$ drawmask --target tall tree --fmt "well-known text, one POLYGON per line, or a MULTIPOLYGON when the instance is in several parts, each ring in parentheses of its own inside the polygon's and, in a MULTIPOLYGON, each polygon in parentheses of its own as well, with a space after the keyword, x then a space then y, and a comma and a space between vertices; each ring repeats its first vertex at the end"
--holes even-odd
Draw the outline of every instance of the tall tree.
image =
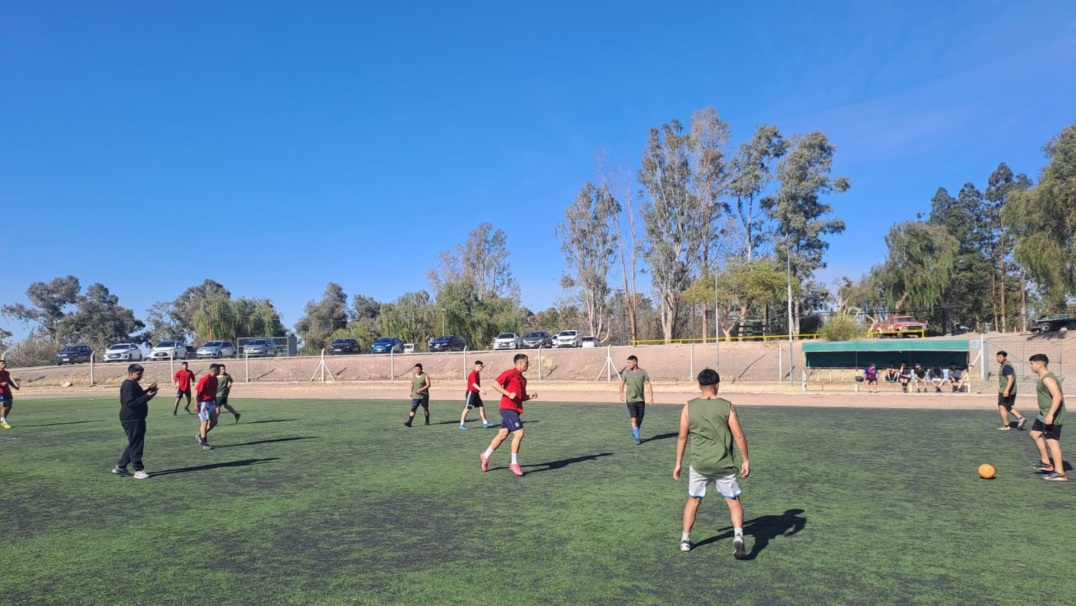
POLYGON ((1002 332, 1007 331, 1010 312, 1007 304, 1010 293, 1016 286, 1014 281, 1010 280, 1009 271, 1012 252, 1012 240, 1007 234, 1001 218, 1009 194, 1014 191, 1025 190, 1031 187, 1031 181, 1025 174, 1015 175, 1005 163, 1001 163, 988 179, 988 185, 985 196, 990 205, 990 227, 992 232, 990 257, 997 271, 992 290, 995 294, 994 300, 998 301, 998 306, 995 310, 995 325, 1000 327, 1002 332))
POLYGON ((565 211, 565 219, 555 227, 555 233, 560 241, 567 268, 562 284, 568 289, 578 293, 579 301, 591 334, 600 340, 604 338, 610 292, 608 273, 616 252, 616 238, 612 230, 612 219, 620 210, 620 206, 606 187, 597 187, 588 181, 580 191, 576 199, 565 211))
POLYGON ((741 144, 731 163, 731 178, 729 186, 731 195, 735 201, 735 209, 746 240, 746 254, 748 262, 753 260, 756 249, 760 246, 764 237, 764 226, 763 221, 766 215, 756 208, 756 203, 768 189, 773 181, 773 164, 782 158, 787 152, 789 144, 781 135, 776 126, 767 124, 758 126, 752 139, 741 144))
POLYGON ((233 300, 219 295, 202 300, 201 309, 194 315, 198 341, 225 340, 234 342, 240 337, 274 337, 285 336, 286 332, 280 316, 269 299, 251 299, 241 298, 233 300))
POLYGON ((61 340, 67 343, 89 344, 98 352, 102 352, 113 344, 124 342, 142 343, 145 336, 137 334, 145 328, 144 324, 135 318, 133 311, 119 305, 117 296, 111 294, 108 288, 98 282, 89 286, 85 293, 77 297, 76 310, 62 321, 60 330, 61 340))
POLYGON ((60 331, 69 307, 76 303, 81 287, 77 276, 56 277, 49 282, 33 282, 25 292, 31 306, 20 304, 2 306, 2 311, 4 315, 25 323, 32 323, 38 326, 49 340, 57 342, 60 338, 60 331))
POLYGON ((147 310, 151 337, 156 340, 169 339, 193 340, 199 336, 194 316, 203 308, 203 300, 214 298, 231 299, 231 294, 222 284, 207 278, 203 283, 186 289, 173 301, 156 303, 147 310))
POLYGON ((490 223, 483 222, 470 232, 466 241, 456 246, 455 253, 444 251, 438 255, 438 265, 426 273, 432 289, 439 292, 443 285, 461 280, 469 280, 474 284, 480 297, 518 297, 518 287, 512 274, 509 260, 510 252, 507 247, 507 236, 502 229, 494 229, 490 223))
POLYGON ((606 188, 618 202, 620 211, 609 219, 616 242, 617 257, 619 261, 623 286, 619 292, 621 303, 619 307, 623 309, 626 317, 631 341, 635 342, 640 338, 637 321, 639 299, 637 280, 639 271, 638 266, 643 248, 638 212, 635 202, 635 190, 629 169, 630 161, 620 164, 614 164, 609 161, 607 152, 601 152, 596 159, 602 186, 606 188))
POLYGON ((992 269, 990 258, 993 237, 990 221, 990 213, 983 195, 970 181, 962 187, 957 198, 953 199, 944 189, 940 189, 932 201, 932 209, 929 221, 931 225, 941 226, 960 243, 954 264, 952 281, 941 298, 946 308, 956 310, 961 321, 974 323, 977 328, 992 315, 992 302, 990 294, 992 269))
MULTIPOLYGON (((826 267, 824 255, 829 246, 824 236, 843 233, 846 224, 834 215, 832 206, 822 200, 823 196, 845 192, 851 185, 847 177, 830 177, 835 147, 829 143, 825 133, 815 131, 803 136, 796 135, 790 143, 791 151, 778 163, 776 171, 780 186, 775 195, 762 200, 761 205, 775 222, 777 243, 775 247, 779 263, 787 263, 787 255, 791 255, 791 271, 794 277, 805 281, 815 270, 826 267)), ((789 328, 798 333, 803 302, 801 298, 793 296, 793 326, 789 328)))
POLYGON ((305 314, 295 325, 295 330, 303 342, 302 351, 307 354, 314 354, 319 352, 328 345, 330 336, 338 329, 346 328, 348 321, 348 299, 341 285, 329 281, 322 297, 319 301, 310 300, 304 308, 305 314))
MULTIPOLYGON (((893 225, 884 239, 889 252, 883 264, 872 269, 870 279, 881 294, 885 305, 891 308, 901 308, 907 306, 918 308, 932 307, 940 303, 953 278, 953 272, 959 253, 960 243, 941 225, 930 225, 914 221, 909 221, 893 225)), ((846 290, 841 296, 851 296, 846 290)))
POLYGON ((690 137, 678 121, 674 120, 658 129, 651 129, 637 179, 645 188, 648 199, 643 207, 642 214, 648 243, 644 255, 650 268, 651 279, 660 301, 662 332, 667 343, 673 339, 681 293, 690 285, 691 271, 699 256, 704 230, 699 198, 693 192, 688 146, 690 137))
MULTIPOLYGON (((709 275, 713 268, 721 234, 722 218, 729 209, 725 198, 728 193, 729 173, 726 150, 730 134, 729 124, 721 119, 715 107, 694 111, 691 118, 691 131, 688 147, 693 179, 693 190, 699 202, 702 237, 698 262, 698 275, 709 275)), ((702 332, 704 343, 708 332, 706 315, 710 300, 698 302, 702 309, 702 332)))

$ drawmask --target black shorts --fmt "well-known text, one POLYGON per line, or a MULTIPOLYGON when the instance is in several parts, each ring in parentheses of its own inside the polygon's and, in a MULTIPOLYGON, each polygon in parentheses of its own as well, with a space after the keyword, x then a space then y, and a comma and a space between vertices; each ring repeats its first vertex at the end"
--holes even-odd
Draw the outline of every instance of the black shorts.
POLYGON ((223 407, 228 405, 228 397, 229 396, 226 395, 219 397, 218 396, 217 401, 218 407, 223 407))
POLYGON ((429 398, 423 398, 419 399, 411 399, 411 409, 414 410, 420 406, 427 410, 429 409, 429 398))
POLYGON ((510 432, 523 429, 523 423, 518 412, 508 409, 500 409, 499 411, 502 417, 502 423, 501 427, 508 430, 510 432))
POLYGON ((1062 425, 1046 425, 1037 419, 1033 423, 1032 431, 1037 431, 1042 433, 1044 438, 1051 440, 1059 440, 1061 435, 1062 425))
POLYGON ((645 402, 627 402, 627 407, 631 418, 643 419, 645 412, 645 402))
POLYGON ((477 392, 468 391, 466 395, 466 408, 469 410, 475 408, 484 408, 484 404, 479 393, 477 392))
POLYGON ((13 408, 13 396, 5 394, 0 394, 0 405, 5 406, 9 408, 13 408))
POLYGON ((188 401, 191 399, 191 395, 192 393, 189 387, 185 390, 177 390, 176 398, 177 400, 186 397, 188 401))
POLYGON ((1016 393, 1010 393, 1010 395, 1006 397, 1003 393, 998 393, 998 405, 1003 407, 1007 409, 1007 410, 1011 410, 1015 404, 1016 398, 1016 393))

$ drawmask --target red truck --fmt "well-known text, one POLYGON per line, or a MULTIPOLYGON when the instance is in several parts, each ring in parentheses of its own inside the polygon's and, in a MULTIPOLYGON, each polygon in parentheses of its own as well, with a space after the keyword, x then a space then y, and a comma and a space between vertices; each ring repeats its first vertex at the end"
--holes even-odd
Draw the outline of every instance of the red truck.
POLYGON ((880 337, 895 337, 899 338, 908 337, 919 337, 924 335, 928 327, 925 323, 917 321, 914 317, 907 315, 894 315, 884 321, 876 322, 872 326, 870 331, 872 335, 880 337))

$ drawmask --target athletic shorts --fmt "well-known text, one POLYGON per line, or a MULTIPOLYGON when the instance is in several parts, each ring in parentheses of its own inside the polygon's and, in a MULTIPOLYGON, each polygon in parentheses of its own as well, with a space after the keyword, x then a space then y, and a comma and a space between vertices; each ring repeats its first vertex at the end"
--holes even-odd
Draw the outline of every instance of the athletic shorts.
POLYGON ((223 407, 227 405, 228 405, 228 396, 227 395, 220 397, 217 399, 217 403, 218 407, 223 407))
POLYGON ((523 423, 518 412, 510 409, 500 409, 499 411, 502 418, 502 423, 501 427, 508 430, 510 432, 523 429, 523 423))
POLYGON ((412 410, 416 409, 420 406, 427 410, 429 409, 429 398, 422 398, 420 399, 411 399, 411 406, 412 410))
POLYGON ((738 482, 736 473, 729 474, 723 476, 702 474, 689 467, 689 481, 688 490, 689 496, 697 498, 702 498, 706 496, 707 490, 707 485, 712 482, 717 492, 726 498, 735 498, 741 495, 741 490, 738 482))
POLYGON ((13 396, 8 394, 0 393, 0 403, 10 408, 13 406, 13 396))
POLYGON ((1051 440, 1060 440, 1062 425, 1046 425, 1037 419, 1033 423, 1032 431, 1037 431, 1042 433, 1044 438, 1051 440))
POLYGON ((627 408, 629 412, 629 416, 632 418, 636 418, 641 420, 644 418, 645 410, 645 402, 627 402, 627 408))
POLYGON ((484 404, 479 393, 478 392, 468 391, 466 394, 466 408, 469 410, 477 407, 480 408, 484 408, 484 404))
POLYGON ((179 399, 185 396, 189 400, 191 397, 191 391, 189 387, 188 389, 184 390, 177 390, 176 394, 176 398, 179 399))
POLYGON ((217 406, 215 402, 203 402, 199 404, 199 411, 198 416, 200 421, 207 422, 211 420, 217 413, 217 406))
POLYGON ((1000 393, 998 395, 998 405, 1006 408, 1007 409, 1012 409, 1015 404, 1016 398, 1016 393, 1011 393, 1007 398, 1004 394, 1000 393))

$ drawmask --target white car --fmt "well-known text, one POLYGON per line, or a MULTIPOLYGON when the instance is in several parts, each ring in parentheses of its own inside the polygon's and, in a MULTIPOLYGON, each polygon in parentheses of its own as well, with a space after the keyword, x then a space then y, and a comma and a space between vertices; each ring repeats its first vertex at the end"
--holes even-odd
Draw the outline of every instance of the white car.
POLYGON ((106 351, 105 358, 105 362, 124 361, 141 361, 143 358, 142 350, 139 346, 132 344, 115 344, 106 351))
POLYGON ((162 341, 152 348, 149 358, 153 360, 186 359, 186 347, 184 342, 180 341, 162 341))
POLYGON ((581 344, 581 348, 595 348, 599 346, 599 341, 596 337, 590 336, 582 337, 581 344))
POLYGON ((516 333, 502 333, 495 338, 493 345, 493 350, 520 349, 522 346, 522 340, 516 333))
POLYGON ((554 344, 556 348, 568 347, 582 347, 582 337, 577 330, 563 330, 557 336, 554 344))

